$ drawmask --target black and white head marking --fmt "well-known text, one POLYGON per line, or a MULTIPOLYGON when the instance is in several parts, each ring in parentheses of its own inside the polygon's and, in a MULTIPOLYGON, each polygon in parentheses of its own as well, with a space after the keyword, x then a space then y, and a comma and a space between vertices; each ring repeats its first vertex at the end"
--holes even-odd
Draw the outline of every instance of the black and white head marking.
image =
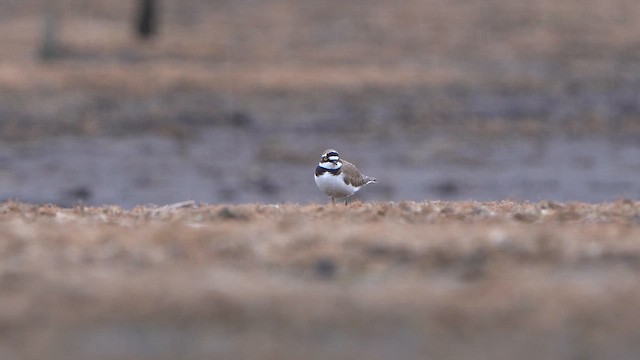
MULTIPOLYGON (((342 166, 338 152, 332 149, 329 149, 324 152, 318 165, 319 168, 326 170, 334 174, 338 174, 342 166)), ((316 172, 317 174, 318 170, 317 168, 316 172)))

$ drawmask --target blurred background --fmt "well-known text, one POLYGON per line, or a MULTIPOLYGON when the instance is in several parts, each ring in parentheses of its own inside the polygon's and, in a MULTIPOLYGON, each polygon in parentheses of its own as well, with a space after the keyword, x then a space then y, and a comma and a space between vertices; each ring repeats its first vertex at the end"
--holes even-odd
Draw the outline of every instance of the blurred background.
POLYGON ((282 0, 2 0, 0 10, 0 198, 71 206, 80 202, 93 205, 114 204, 130 207, 140 204, 162 204, 191 199, 201 202, 324 202, 328 199, 316 189, 311 176, 322 151, 330 146, 380 182, 357 195, 363 200, 499 199, 604 201, 624 197, 636 198, 640 189, 640 2, 634 0, 408 0, 404 1, 282 0))

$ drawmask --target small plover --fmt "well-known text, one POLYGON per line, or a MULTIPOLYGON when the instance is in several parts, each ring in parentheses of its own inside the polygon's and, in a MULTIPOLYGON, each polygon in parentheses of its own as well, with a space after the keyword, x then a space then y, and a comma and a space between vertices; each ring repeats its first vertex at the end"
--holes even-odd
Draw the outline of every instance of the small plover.
POLYGON ((345 206, 347 203, 347 198, 355 193, 365 185, 376 182, 375 178, 362 175, 358 169, 354 165, 343 159, 340 159, 338 152, 332 149, 324 150, 320 161, 315 171, 315 181, 319 189, 332 198, 331 199, 335 205, 335 198, 345 198, 345 206))

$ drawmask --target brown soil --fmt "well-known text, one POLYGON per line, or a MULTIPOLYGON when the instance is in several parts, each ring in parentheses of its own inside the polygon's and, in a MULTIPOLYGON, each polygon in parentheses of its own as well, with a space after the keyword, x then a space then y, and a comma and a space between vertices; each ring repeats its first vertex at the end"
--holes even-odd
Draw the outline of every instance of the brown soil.
POLYGON ((634 0, 574 0, 561 2, 545 0, 495 0, 472 3, 442 0, 392 2, 381 0, 353 3, 335 0, 319 3, 313 0, 223 1, 186 0, 162 5, 160 36, 146 44, 132 36, 133 0, 94 1, 58 0, 60 53, 48 62, 38 60, 44 5, 38 0, 6 0, 0 6, 0 42, 3 46, 0 67, 0 132, 5 139, 30 138, 60 134, 135 134, 149 131, 172 136, 187 136, 204 126, 219 126, 386 131, 391 127, 413 130, 442 128, 492 134, 546 134, 553 131, 573 133, 639 133, 638 75, 640 3, 634 0))
POLYGON ((249 359, 401 358, 482 359, 518 359, 633 358, 640 350, 638 338, 640 289, 637 279, 640 266, 640 203, 628 201, 597 204, 541 202, 438 202, 356 203, 346 206, 306 205, 266 205, 220 206, 181 204, 159 208, 139 207, 127 212, 117 207, 67 209, 8 202, 0 205, 0 327, 3 331, 0 352, 3 359, 33 358, 152 359, 244 358, 249 359))

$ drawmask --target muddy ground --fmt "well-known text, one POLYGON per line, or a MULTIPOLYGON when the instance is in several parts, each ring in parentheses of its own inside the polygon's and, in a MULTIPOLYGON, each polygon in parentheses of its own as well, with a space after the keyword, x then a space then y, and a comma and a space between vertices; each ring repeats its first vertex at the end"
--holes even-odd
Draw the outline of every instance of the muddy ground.
POLYGON ((171 207, 138 207, 130 211, 115 207, 65 209, 9 202, 0 205, 0 329, 0 354, 3 359, 70 358, 113 359, 231 359, 422 358, 453 359, 615 359, 636 357, 640 350, 638 339, 640 288, 637 281, 640 261, 640 203, 628 201, 598 204, 541 202, 433 202, 357 203, 346 206, 305 205, 219 205, 189 204, 171 207))

